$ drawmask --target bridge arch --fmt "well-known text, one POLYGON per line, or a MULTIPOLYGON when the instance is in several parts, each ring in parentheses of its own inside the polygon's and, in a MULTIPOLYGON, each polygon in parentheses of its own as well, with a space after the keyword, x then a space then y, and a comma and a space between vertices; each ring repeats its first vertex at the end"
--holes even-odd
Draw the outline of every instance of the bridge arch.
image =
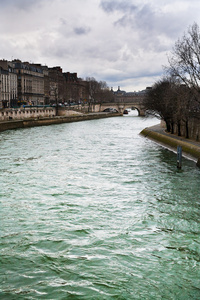
POLYGON ((114 102, 110 103, 95 104, 93 107, 93 112, 102 112, 106 109, 116 109, 119 113, 123 113, 125 109, 132 108, 137 110, 138 112, 138 116, 145 116, 145 111, 140 103, 126 102, 127 103, 122 102, 118 103, 114 102))
POLYGON ((121 104, 115 104, 111 105, 111 104, 106 106, 106 105, 101 107, 101 111, 105 111, 103 110, 111 108, 114 109, 116 109, 118 112, 123 113, 124 111, 124 110, 128 109, 137 110, 138 114, 138 116, 143 116, 145 115, 145 111, 144 113, 140 106, 126 103, 127 104, 123 103, 125 104, 119 103, 121 104))
POLYGON ((138 114, 139 117, 141 115, 141 111, 138 107, 134 106, 131 106, 131 110, 136 110, 138 114))
POLYGON ((118 108, 108 107, 104 109, 103 112, 118 112, 118 113, 120 112, 116 109, 118 108))

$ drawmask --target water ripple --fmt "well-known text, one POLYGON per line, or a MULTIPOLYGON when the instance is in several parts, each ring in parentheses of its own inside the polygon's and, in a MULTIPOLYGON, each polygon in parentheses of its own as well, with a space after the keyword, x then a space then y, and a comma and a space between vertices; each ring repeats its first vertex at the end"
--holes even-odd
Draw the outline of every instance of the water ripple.
POLYGON ((199 195, 200 173, 193 162, 183 158, 183 168, 181 172, 177 171, 175 154, 140 136, 139 131, 158 121, 131 116, 121 117, 83 122, 25 129, 1 133, 1 147, 0 170, 1 181, 0 202, 1 235, 0 246, 1 251, 0 264, 0 299, 140 299, 200 299, 200 222, 200 199, 199 195))

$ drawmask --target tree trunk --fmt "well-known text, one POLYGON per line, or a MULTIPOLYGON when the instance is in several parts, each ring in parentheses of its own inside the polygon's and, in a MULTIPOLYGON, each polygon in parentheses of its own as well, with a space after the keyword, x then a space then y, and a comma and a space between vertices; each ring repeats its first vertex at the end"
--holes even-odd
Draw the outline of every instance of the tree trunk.
POLYGON ((166 124, 167 132, 170 132, 171 129, 170 122, 166 121, 166 124))
POLYGON ((174 134, 174 123, 172 121, 171 126, 171 133, 174 134))
POLYGON ((180 122, 178 122, 178 136, 181 136, 181 129, 180 122))
POLYGON ((189 131, 188 122, 187 120, 185 124, 186 134, 186 138, 189 138, 189 131))

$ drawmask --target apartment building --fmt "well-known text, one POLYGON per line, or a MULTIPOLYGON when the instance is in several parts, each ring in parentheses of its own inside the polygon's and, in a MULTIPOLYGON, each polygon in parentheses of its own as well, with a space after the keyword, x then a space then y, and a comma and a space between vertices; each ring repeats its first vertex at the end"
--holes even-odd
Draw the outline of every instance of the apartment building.
POLYGON ((18 101, 19 105, 22 104, 43 105, 44 105, 44 76, 42 68, 36 65, 32 64, 28 62, 22 62, 19 60, 14 60, 12 62, 17 73, 18 81, 18 101))
POLYGON ((17 101, 17 74, 13 67, 11 63, 5 60, 0 60, 0 108, 3 108, 15 106, 17 101))
POLYGON ((88 81, 85 81, 77 77, 77 73, 71 73, 69 72, 63 73, 60 66, 50 68, 47 66, 43 66, 40 64, 35 64, 27 62, 23 62, 20 60, 16 59, 11 61, 4 60, 0 60, 0 108, 13 107, 24 105, 46 105, 58 103, 74 102, 78 103, 89 100, 89 88, 88 81))
POLYGON ((0 104, 2 108, 8 107, 9 101, 9 74, 7 70, 4 70, 1 66, 0 68, 0 81, 1 85, 0 92, 0 100, 1 104, 0 104))
POLYGON ((40 64, 36 63, 38 64, 30 64, 31 66, 41 69, 43 71, 44 79, 44 104, 47 105, 51 102, 49 102, 50 92, 50 87, 49 74, 49 70, 48 66, 44 66, 40 64))
POLYGON ((49 71, 47 66, 42 66, 44 77, 44 101, 45 105, 51 104, 50 103, 50 86, 49 75, 49 71))
POLYGON ((77 102, 83 101, 89 97, 89 88, 88 81, 84 81, 81 79, 77 77, 77 73, 74 73, 67 72, 63 73, 65 80, 66 90, 65 88, 66 98, 68 101, 77 102))
POLYGON ((62 71, 62 68, 59 66, 55 66, 57 67, 48 68, 49 74, 49 98, 50 104, 59 103, 63 103, 66 101, 65 94, 65 87, 66 89, 64 78, 62 71))

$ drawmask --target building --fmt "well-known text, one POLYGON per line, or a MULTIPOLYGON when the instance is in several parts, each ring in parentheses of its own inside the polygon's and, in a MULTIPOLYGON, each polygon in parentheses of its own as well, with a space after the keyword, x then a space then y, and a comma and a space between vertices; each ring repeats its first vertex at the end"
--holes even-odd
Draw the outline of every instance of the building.
POLYGON ((13 61, 0 60, 0 108, 13 107, 19 107, 22 105, 47 105, 70 103, 78 103, 88 102, 90 98, 89 91, 89 82, 77 77, 77 73, 71 73, 69 72, 63 73, 60 66, 50 68, 39 64, 24 62, 18 59, 11 60, 13 61))
POLYGON ((11 63, 5 60, 0 60, 0 108, 12 107, 16 105, 17 99, 17 74, 11 63))
POLYGON ((50 89, 49 74, 49 70, 47 66, 44 66, 40 64, 33 64, 31 63, 30 65, 37 68, 42 69, 44 77, 44 103, 45 105, 49 105, 50 101, 49 102, 50 94, 50 89))
POLYGON ((9 85, 10 89, 9 93, 10 95, 10 99, 9 107, 16 107, 17 105, 18 88, 18 84, 17 73, 15 69, 13 68, 12 64, 9 63, 8 67, 9 75, 9 85))
POLYGON ((9 75, 8 70, 6 70, 1 67, 0 68, 0 81, 1 85, 0 92, 0 106, 1 108, 5 108, 9 106, 9 75))
POLYGON ((50 103, 50 86, 49 75, 49 71, 47 66, 42 66, 42 68, 44 76, 44 103, 45 105, 49 105, 50 103))
POLYGON ((48 68, 49 76, 49 100, 50 104, 60 103, 64 103, 66 101, 65 94, 65 84, 64 77, 62 72, 62 68, 59 66, 55 66, 57 67, 48 68))
POLYGON ((89 85, 88 81, 85 81, 80 78, 77 77, 77 73, 73 73, 67 72, 65 73, 63 73, 65 79, 66 91, 65 89, 67 102, 73 102, 78 103, 83 101, 89 98, 89 85))
POLYGON ((44 105, 44 74, 42 68, 36 65, 28 63, 29 62, 22 62, 19 60, 13 60, 12 62, 15 70, 16 70, 18 78, 18 103, 19 105, 23 104, 40 105, 44 105))
POLYGON ((115 101, 116 102, 120 103, 121 101, 122 103, 131 102, 133 98, 134 99, 138 101, 142 101, 142 100, 146 94, 149 88, 148 86, 145 90, 144 90, 136 92, 127 92, 120 89, 120 86, 118 86, 118 90, 114 92, 112 88, 111 90, 113 93, 115 101))

